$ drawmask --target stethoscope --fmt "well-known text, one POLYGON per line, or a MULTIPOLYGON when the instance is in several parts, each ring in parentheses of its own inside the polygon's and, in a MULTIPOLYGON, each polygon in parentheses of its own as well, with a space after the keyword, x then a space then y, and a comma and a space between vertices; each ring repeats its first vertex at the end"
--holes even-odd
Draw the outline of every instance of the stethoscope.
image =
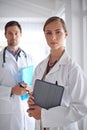
MULTIPOLYGON (((5 59, 6 53, 6 51, 7 47, 5 47, 3 51, 3 60, 2 67, 4 67, 6 63, 6 57, 5 59)), ((25 50, 24 52, 21 48, 18 53, 19 58, 20 57, 20 53, 23 52, 26 59, 27 56, 25 52, 25 50)))

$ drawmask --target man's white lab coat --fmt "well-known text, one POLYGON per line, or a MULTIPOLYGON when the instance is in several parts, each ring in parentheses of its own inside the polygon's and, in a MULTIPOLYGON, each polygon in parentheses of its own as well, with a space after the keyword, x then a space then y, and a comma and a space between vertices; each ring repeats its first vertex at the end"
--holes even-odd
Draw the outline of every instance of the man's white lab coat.
POLYGON ((18 57, 18 61, 16 61, 16 60, 12 54, 8 51, 6 49, 6 56, 5 54, 6 64, 5 62, 4 67, 2 67, 3 61, 3 52, 4 51, 0 52, 0 130, 34 130, 34 119, 29 117, 27 114, 26 110, 28 109, 27 99, 25 100, 21 100, 20 96, 14 95, 11 96, 11 91, 12 87, 14 87, 20 80, 20 72, 21 68, 28 66, 32 64, 32 61, 30 56, 25 57, 24 53, 22 52, 20 53, 20 57, 18 57))

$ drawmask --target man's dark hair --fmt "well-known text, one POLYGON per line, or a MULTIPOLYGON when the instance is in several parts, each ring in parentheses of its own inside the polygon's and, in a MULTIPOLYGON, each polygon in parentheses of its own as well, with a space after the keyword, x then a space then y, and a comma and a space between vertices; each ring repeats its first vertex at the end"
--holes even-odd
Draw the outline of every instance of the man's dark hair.
POLYGON ((7 28, 11 26, 18 26, 19 29, 21 33, 22 31, 22 29, 20 24, 16 21, 9 21, 5 26, 5 33, 6 35, 7 28))

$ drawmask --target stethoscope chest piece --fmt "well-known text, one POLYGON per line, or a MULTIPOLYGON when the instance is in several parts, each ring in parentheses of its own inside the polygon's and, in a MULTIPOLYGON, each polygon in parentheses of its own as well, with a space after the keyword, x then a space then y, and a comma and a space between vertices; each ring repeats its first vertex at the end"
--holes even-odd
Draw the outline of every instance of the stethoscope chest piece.
POLYGON ((3 69, 6 65, 6 63, 3 62, 2 65, 3 69))

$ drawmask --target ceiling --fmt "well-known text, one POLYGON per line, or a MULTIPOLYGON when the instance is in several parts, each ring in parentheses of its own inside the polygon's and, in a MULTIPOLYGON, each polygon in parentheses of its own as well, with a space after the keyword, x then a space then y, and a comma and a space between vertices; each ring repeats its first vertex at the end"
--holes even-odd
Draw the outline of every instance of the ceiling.
POLYGON ((46 17, 45 18, 50 16, 53 15, 57 14, 60 10, 63 5, 64 1, 65 0, 0 0, 0 17, 5 17, 3 18, 10 17, 16 17, 18 18, 23 17, 30 18, 28 17, 33 18, 42 18, 46 17))

